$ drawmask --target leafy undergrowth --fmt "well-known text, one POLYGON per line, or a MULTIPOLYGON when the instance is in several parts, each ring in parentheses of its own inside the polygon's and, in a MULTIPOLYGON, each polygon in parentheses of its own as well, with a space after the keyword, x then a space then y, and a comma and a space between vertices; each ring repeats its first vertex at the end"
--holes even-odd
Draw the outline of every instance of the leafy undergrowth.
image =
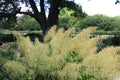
POLYGON ((62 29, 56 30, 56 27, 52 27, 48 32, 44 38, 44 42, 40 42, 36 37, 35 42, 31 42, 29 37, 25 37, 20 34, 21 33, 14 32, 15 37, 16 35, 17 40, 18 50, 19 50, 21 54, 14 60, 9 60, 3 65, 2 70, 6 78, 12 80, 113 80, 119 76, 120 76, 120 67, 119 69, 120 63, 120 47, 112 47, 114 46, 104 48, 104 49, 99 52, 97 52, 99 43, 102 41, 102 37, 95 37, 91 38, 89 37, 91 32, 92 33, 95 29, 95 28, 90 27, 84 30, 77 34, 74 34, 74 30, 72 29, 66 30, 62 29))

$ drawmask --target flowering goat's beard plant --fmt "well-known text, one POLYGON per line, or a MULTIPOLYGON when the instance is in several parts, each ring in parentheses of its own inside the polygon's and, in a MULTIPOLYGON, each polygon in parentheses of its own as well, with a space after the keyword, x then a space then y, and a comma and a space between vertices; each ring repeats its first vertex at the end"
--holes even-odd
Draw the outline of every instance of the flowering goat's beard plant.
POLYGON ((3 68, 5 72, 10 79, 15 80, 41 80, 89 80, 112 80, 120 76, 120 70, 119 65, 120 67, 120 63, 119 61, 120 57, 119 53, 120 47, 107 47, 102 50, 99 52, 97 52, 98 48, 97 45, 102 41, 102 37, 96 37, 90 38, 90 33, 91 33, 97 28, 90 27, 81 31, 80 33, 76 34, 74 34, 74 30, 72 29, 65 30, 63 29, 56 30, 56 28, 54 25, 48 32, 45 36, 44 38, 44 42, 41 42, 36 38, 34 43, 30 41, 29 37, 25 37, 18 33, 14 33, 17 39, 18 49, 20 51, 21 55, 14 61, 9 61, 5 64, 4 64, 3 68))

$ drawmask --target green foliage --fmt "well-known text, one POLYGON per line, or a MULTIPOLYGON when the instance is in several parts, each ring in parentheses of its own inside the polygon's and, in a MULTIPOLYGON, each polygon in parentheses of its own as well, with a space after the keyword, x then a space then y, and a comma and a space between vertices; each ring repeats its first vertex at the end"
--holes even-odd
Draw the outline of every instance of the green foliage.
POLYGON ((69 9, 65 7, 66 8, 63 8, 60 12, 59 18, 60 16, 60 18, 69 17, 74 13, 74 11, 69 9))
MULTIPOLYGON (((14 35, 11 33, 14 31, 6 30, 1 30, 0 33, 0 45, 2 45, 4 43, 12 42, 16 41, 16 39, 14 35)), ((39 38, 40 42, 41 41, 43 40, 42 36, 43 37, 42 35, 42 31, 40 29, 39 31, 37 30, 35 31, 21 31, 19 32, 26 36, 29 36, 32 41, 34 41, 34 40, 36 37, 39 38)))
POLYGON ((120 22, 120 16, 117 16, 113 18, 113 23, 115 27, 115 30, 120 30, 120 25, 119 20, 120 22))
POLYGON ((119 44, 120 40, 120 36, 119 35, 115 35, 111 37, 106 38, 108 39, 103 40, 103 46, 120 46, 120 42, 119 44))
POLYGON ((13 53, 13 49, 17 48, 16 47, 15 43, 12 43, 6 44, 5 43, 1 45, 0 48, 0 80, 2 80, 6 77, 3 71, 3 69, 2 69, 4 64, 9 61, 14 60, 15 60, 16 57, 14 51, 13 53))
POLYGON ((13 60, 14 58, 14 53, 12 49, 18 48, 16 47, 18 46, 14 43, 10 43, 6 44, 8 43, 3 43, 0 47, 0 58, 4 58, 9 60, 13 60))
POLYGON ((20 63, 13 61, 9 61, 11 62, 7 62, 3 67, 4 72, 6 72, 6 76, 7 76, 12 80, 27 80, 25 79, 26 71, 26 70, 24 66, 20 63))
POLYGON ((97 30, 91 34, 96 35, 120 35, 120 31, 116 30, 110 31, 98 30, 97 30))
POLYGON ((80 7, 81 11, 81 12, 78 13, 81 15, 76 15, 75 17, 75 15, 77 11, 75 11, 66 7, 60 10, 59 21, 59 25, 57 26, 62 27, 66 29, 67 29, 71 27, 75 27, 74 28, 79 26, 80 22, 80 20, 86 16, 88 16, 84 14, 86 13, 83 13, 82 9, 80 7), (85 16, 82 16, 83 15, 85 16))
POLYGON ((75 17, 79 17, 83 18, 88 15, 84 12, 83 13, 82 6, 80 5, 75 3, 74 0, 63 0, 60 6, 61 8, 62 9, 63 9, 67 7, 67 8, 73 10, 71 11, 75 11, 71 14, 75 17))
POLYGON ((81 32, 75 35, 74 33, 74 29, 69 29, 65 31, 63 28, 56 30, 56 28, 54 25, 48 32, 45 36, 44 39, 44 43, 40 42, 36 37, 35 42, 31 42, 29 38, 30 37, 25 37, 20 34, 16 32, 14 32, 15 35, 17 39, 18 49, 20 51, 21 55, 14 61, 10 61, 5 64, 4 63, 3 69, 7 77, 13 80, 19 79, 17 80, 112 80, 119 76, 120 76, 120 71, 119 65, 120 67, 120 63, 119 61, 120 57, 119 53, 120 47, 107 47, 101 51, 97 53, 97 45, 102 41, 102 37, 96 37, 90 38, 90 34, 96 29, 91 27, 81 31, 81 32), (21 76, 25 75, 24 76, 24 77, 21 76))
POLYGON ((24 23, 23 25, 23 29, 28 30, 39 30, 40 28, 40 26, 38 22, 34 20, 36 19, 32 18, 31 19, 27 19, 24 23))
POLYGON ((10 50, 4 51, 0 50, 0 58, 4 58, 9 60, 13 60, 14 58, 14 54, 12 50, 10 50))
POLYGON ((17 19, 17 25, 15 26, 15 30, 23 30, 23 24, 29 17, 30 19, 30 16, 24 15, 20 17, 17 19))
POLYGON ((90 26, 97 26, 98 28, 98 30, 113 31, 111 30, 119 30, 120 29, 119 25, 120 27, 119 20, 116 18, 112 18, 107 16, 101 15, 96 15, 92 16, 88 16, 86 17, 82 20, 81 21, 80 25, 81 26, 77 27, 82 29, 90 26))
POLYGON ((19 17, 17 24, 16 29, 21 30, 19 29, 27 30, 31 30, 29 31, 36 30, 40 30, 40 26, 38 22, 33 18, 29 16, 24 15, 24 17, 23 15, 20 19, 19 17))
POLYGON ((4 43, 5 42, 11 42, 15 40, 15 38, 13 34, 9 34, 9 30, 7 35, 5 32, 0 32, 0 44, 4 43))
POLYGON ((1 14, 0 17, 0 29, 13 29, 15 26, 17 22, 17 20, 16 15, 12 15, 8 17, 1 17, 1 14))
MULTIPOLYGON (((43 31, 43 34, 47 33, 46 32, 51 26, 59 24, 58 23, 58 17, 60 10, 64 8, 65 7, 66 7, 73 10, 74 11, 73 15, 76 17, 81 16, 79 17, 83 17, 87 15, 86 14, 82 12, 82 8, 81 5, 76 4, 74 0, 54 0, 56 1, 48 0, 42 0, 44 1, 36 0, 32 1, 26 0, 2 0, 0 4, 0 21, 1 19, 5 20, 8 20, 9 18, 7 17, 10 17, 10 21, 13 22, 14 22, 13 19, 17 20, 16 19, 16 15, 19 14, 23 14, 28 15, 34 18, 39 23, 42 28, 41 28, 43 31), (49 15, 47 18, 46 13, 50 13, 47 15, 49 15), (38 7, 38 5, 41 10, 40 10, 36 7, 38 7), (25 7, 22 6, 20 5, 24 5, 26 6, 25 7), (26 7, 26 8, 25 11, 24 8, 26 7), (24 11, 23 11, 21 10, 24 10, 24 11)), ((33 19, 31 20, 27 20, 24 28, 27 29, 31 28, 30 30, 36 29, 37 24, 33 19), (34 21, 34 25, 33 23, 34 21), (31 25, 33 26, 30 26, 31 25)), ((38 28, 37 26, 37 29, 41 29, 40 28, 38 28)))
POLYGON ((68 10, 68 8, 64 8, 60 11, 59 20, 59 26, 64 27, 66 29, 72 26, 71 24, 73 23, 69 23, 72 16, 70 15, 74 13, 74 11, 72 10, 68 10))

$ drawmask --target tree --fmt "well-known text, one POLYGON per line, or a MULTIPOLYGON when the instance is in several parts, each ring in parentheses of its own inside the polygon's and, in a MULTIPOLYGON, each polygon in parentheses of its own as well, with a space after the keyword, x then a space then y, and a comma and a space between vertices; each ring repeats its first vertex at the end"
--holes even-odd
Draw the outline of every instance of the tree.
POLYGON ((1 18, 1 14, 0 16, 0 28, 5 29, 10 29, 14 27, 17 21, 16 18, 16 16, 8 16, 8 18, 3 17, 5 18, 1 18))
POLYGON ((23 16, 17 19, 17 24, 15 28, 17 30, 31 30, 29 31, 37 30, 41 30, 40 27, 39 23, 33 18, 27 15, 23 15, 23 16))
MULTIPOLYGON (((59 18, 59 22, 58 27, 65 27, 63 28, 67 29, 71 27, 74 27, 75 28, 79 26, 80 20, 81 20, 87 16, 88 15, 84 12, 82 12, 82 7, 81 9, 81 13, 80 13, 76 11, 75 11, 77 14, 74 13, 74 10, 70 9, 65 7, 66 8, 61 9, 60 11, 59 18)), ((79 9, 79 11, 80 11, 80 10, 79 9)))
POLYGON ((24 22, 23 27, 23 29, 32 31, 33 30, 40 30, 39 24, 36 22, 34 18, 29 18, 24 22))
POLYGON ((46 32, 51 26, 59 24, 58 23, 58 17, 60 9, 65 8, 63 7, 67 7, 71 9, 76 10, 76 13, 74 13, 75 16, 79 15, 81 13, 81 9, 80 6, 74 3, 74 0, 0 0, 0 18, 3 19, 3 18, 8 19, 8 15, 11 19, 12 16, 16 16, 16 14, 20 13, 18 14, 22 14, 29 15, 37 20, 37 21, 41 26, 41 28, 43 32, 44 35, 46 32), (26 10, 28 11, 22 11, 22 9, 21 4, 25 4, 28 9, 26 10), (48 17, 46 17, 46 10, 48 10, 48 17))
POLYGON ((85 28, 86 28, 90 26, 96 26, 98 30, 103 30, 107 31, 118 30, 120 29, 119 26, 120 26, 119 21, 120 21, 119 18, 116 17, 116 18, 109 17, 104 15, 96 15, 92 16, 88 16, 83 19, 83 21, 82 19, 78 28, 82 29, 85 28))

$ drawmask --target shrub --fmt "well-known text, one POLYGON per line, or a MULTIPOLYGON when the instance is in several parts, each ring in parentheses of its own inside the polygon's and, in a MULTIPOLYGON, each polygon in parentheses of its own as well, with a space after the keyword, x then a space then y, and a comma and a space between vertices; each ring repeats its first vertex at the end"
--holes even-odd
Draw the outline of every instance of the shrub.
POLYGON ((120 76, 119 71, 120 70, 119 65, 120 65, 119 60, 119 54, 120 47, 107 47, 101 51, 99 52, 97 52, 97 47, 98 43, 103 39, 100 37, 95 37, 91 38, 89 37, 91 32, 92 32, 96 29, 91 27, 84 30, 78 34, 75 35, 73 29, 70 29, 66 31, 63 29, 56 30, 56 27, 52 27, 44 38, 44 42, 43 43, 41 42, 37 39, 34 40, 36 41, 32 43, 29 38, 30 37, 25 37, 18 33, 14 33, 17 38, 17 40, 18 48, 21 54, 16 61, 10 61, 5 64, 4 65, 3 69, 4 69, 6 74, 13 80, 17 79, 26 80, 73 80, 112 80, 119 76, 120 76), (26 74, 24 78, 25 79, 21 79, 21 75, 22 77, 25 73, 26 74), (18 67, 15 66, 17 65, 18 67), (7 74, 10 73, 12 74, 7 74))
POLYGON ((16 47, 15 43, 6 43, 5 45, 5 43, 1 45, 0 48, 0 80, 4 80, 6 77, 2 69, 4 64, 6 64, 8 61, 15 60, 16 57, 13 51, 13 48, 17 48, 16 47))
POLYGON ((23 29, 26 30, 31 30, 29 31, 36 30, 40 30, 40 26, 38 22, 33 18, 28 18, 23 24, 23 29))
POLYGON ((2 62, 2 64, 6 62, 8 60, 14 60, 15 59, 15 55, 13 49, 17 48, 17 44, 13 43, 5 43, 1 45, 0 48, 0 65, 2 62))
POLYGON ((25 80, 25 77, 24 79, 26 72, 26 70, 24 66, 17 62, 13 61, 11 61, 7 62, 3 67, 5 67, 3 69, 5 73, 6 71, 6 76, 10 78, 12 80, 25 80))

